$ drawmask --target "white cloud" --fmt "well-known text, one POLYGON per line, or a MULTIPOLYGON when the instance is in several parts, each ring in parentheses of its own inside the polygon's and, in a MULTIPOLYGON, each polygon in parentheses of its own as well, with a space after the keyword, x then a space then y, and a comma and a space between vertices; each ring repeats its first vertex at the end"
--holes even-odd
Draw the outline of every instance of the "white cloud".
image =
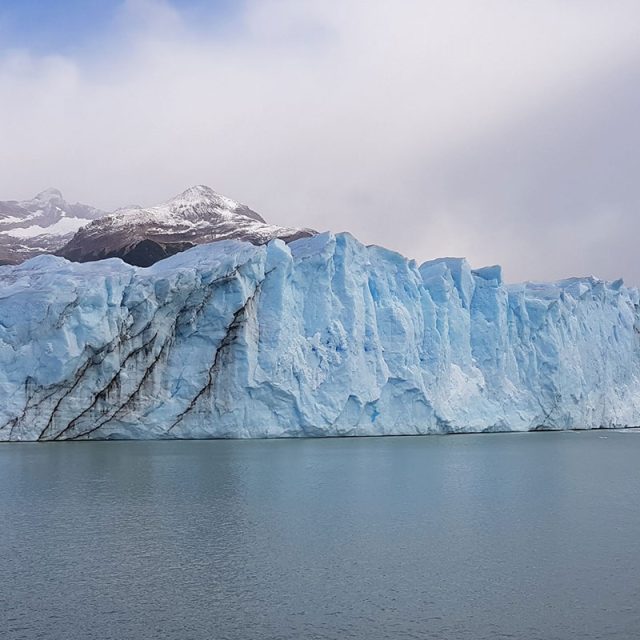
MULTIPOLYGON (((189 21, 167 3, 139 0, 126 3, 116 31, 96 49, 76 58, 38 56, 27 51, 5 53, 0 59, 0 197, 26 197, 53 184, 71 198, 108 208, 131 202, 154 203, 198 182, 247 202, 275 223, 350 230, 365 241, 384 244, 421 259, 447 253, 468 254, 471 260, 504 261, 507 276, 538 278, 563 275, 557 270, 584 271, 588 257, 581 249, 568 261, 565 245, 552 236, 544 265, 524 254, 522 238, 535 227, 535 215, 522 198, 539 172, 535 142, 522 133, 540 115, 553 123, 560 105, 574 104, 576 120, 581 117, 576 95, 596 100, 602 79, 640 65, 640 41, 637 37, 640 9, 634 2, 483 0, 363 2, 356 0, 253 0, 229 23, 189 21), (517 167, 495 161, 505 137, 525 138, 517 167), (486 151, 496 171, 487 172, 482 151, 486 151), (470 172, 484 175, 482 185, 468 179, 470 172)), ((613 219, 631 215, 632 193, 627 202, 617 203, 613 219)), ((617 264, 614 257, 601 265, 605 276, 614 277, 617 264)), ((584 211, 563 210, 568 221, 578 220, 584 211)), ((567 224, 546 220, 565 238, 567 224)), ((563 124, 571 129, 571 113, 563 115, 563 124)), ((579 234, 572 233, 572 245, 580 244, 579 234)), ((552 207, 555 193, 542 202, 552 207)))

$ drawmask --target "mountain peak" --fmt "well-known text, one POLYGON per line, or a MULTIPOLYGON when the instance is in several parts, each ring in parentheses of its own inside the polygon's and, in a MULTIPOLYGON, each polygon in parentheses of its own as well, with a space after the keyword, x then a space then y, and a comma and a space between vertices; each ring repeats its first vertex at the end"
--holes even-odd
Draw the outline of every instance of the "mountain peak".
POLYGON ((201 184, 199 185, 195 185, 186 189, 180 196, 185 197, 203 197, 201 196, 209 197, 219 195, 210 187, 206 185, 201 184))
POLYGON ((230 200, 222 196, 206 185, 196 185, 187 189, 170 200, 169 203, 186 204, 215 200, 230 200))
POLYGON ((64 200, 63 196, 60 190, 51 187, 44 190, 37 194, 33 199, 34 200, 42 202, 60 201, 64 200))
POLYGON ((200 219, 204 216, 208 218, 215 216, 223 218, 241 216, 263 223, 264 219, 248 207, 215 191, 206 185, 197 185, 187 189, 162 205, 169 208, 173 214, 190 219, 200 219))

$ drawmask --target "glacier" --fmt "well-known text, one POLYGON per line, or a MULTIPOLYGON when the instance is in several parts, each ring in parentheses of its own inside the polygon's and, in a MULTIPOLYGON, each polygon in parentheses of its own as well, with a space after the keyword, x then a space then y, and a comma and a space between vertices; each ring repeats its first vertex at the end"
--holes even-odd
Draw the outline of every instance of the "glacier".
POLYGON ((115 259, 79 264, 45 254, 17 266, 0 266, 0 440, 68 440, 130 438, 226 438, 372 435, 610 428, 640 426, 640 293, 619 281, 608 283, 592 278, 573 278, 554 283, 505 285, 499 266, 473 270, 464 259, 446 258, 419 264, 385 248, 364 245, 348 234, 325 233, 287 243, 277 239, 259 247, 236 239, 199 246, 142 269, 115 259))

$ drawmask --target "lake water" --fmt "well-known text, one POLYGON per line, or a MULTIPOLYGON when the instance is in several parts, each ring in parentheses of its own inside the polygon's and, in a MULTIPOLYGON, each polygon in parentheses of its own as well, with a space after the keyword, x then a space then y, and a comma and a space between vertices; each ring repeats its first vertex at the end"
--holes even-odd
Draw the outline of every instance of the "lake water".
POLYGON ((115 442, 0 445, 0 636, 3 640, 254 639, 499 639, 631 639, 640 637, 640 432, 595 432, 571 433, 489 434, 461 436, 259 441, 115 442))

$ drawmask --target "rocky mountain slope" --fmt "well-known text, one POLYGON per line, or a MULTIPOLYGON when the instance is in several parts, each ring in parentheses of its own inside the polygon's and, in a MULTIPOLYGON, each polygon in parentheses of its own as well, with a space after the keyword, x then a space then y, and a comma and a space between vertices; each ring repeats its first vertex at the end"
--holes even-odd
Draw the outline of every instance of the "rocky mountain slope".
POLYGON ((104 216, 81 229, 74 236, 58 253, 70 260, 84 262, 119 256, 127 263, 139 266, 149 266, 159 260, 196 245, 228 239, 242 239, 254 244, 264 244, 276 237, 288 241, 314 234, 312 230, 281 227, 267 224, 261 216, 246 206, 219 194, 205 186, 197 186, 189 189, 172 199, 160 205, 146 208, 138 207, 129 207, 104 216))

